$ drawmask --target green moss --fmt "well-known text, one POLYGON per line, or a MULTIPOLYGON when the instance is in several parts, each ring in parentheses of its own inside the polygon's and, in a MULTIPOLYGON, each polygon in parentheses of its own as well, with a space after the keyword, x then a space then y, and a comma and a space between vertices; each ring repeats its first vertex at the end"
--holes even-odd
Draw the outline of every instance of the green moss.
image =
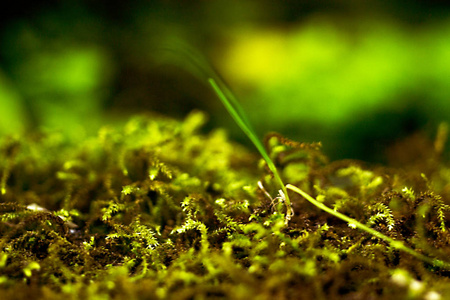
POLYGON ((203 136, 198 131, 206 119, 204 113, 194 112, 181 122, 155 115, 137 116, 122 127, 103 127, 97 136, 76 144, 56 132, 36 133, 14 138, 3 138, 0 144, 0 165, 2 188, 0 199, 0 299, 37 299, 122 299, 201 299, 205 298, 256 299, 393 299, 445 299, 450 297, 449 271, 445 266, 423 261, 400 249, 398 242, 427 257, 448 262, 450 238, 448 227, 450 198, 448 178, 449 168, 440 159, 439 153, 428 153, 429 160, 399 169, 365 165, 351 160, 331 162, 321 153, 319 144, 300 144, 273 133, 266 138, 267 151, 285 181, 300 188, 325 205, 396 241, 392 243, 353 228, 347 223, 313 206, 297 193, 290 193, 294 215, 286 225, 283 200, 274 198, 280 187, 265 164, 259 162, 256 155, 228 140, 224 131, 217 130, 203 136))

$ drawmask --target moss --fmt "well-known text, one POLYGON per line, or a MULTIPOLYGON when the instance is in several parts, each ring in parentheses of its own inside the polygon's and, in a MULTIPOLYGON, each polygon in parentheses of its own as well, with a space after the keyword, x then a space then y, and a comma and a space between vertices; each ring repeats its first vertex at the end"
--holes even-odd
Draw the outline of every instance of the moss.
MULTIPOLYGON (((216 130, 204 136, 197 131, 205 121, 205 114, 194 112, 181 122, 155 115, 136 116, 123 127, 103 127, 97 136, 76 144, 57 133, 33 133, 26 136, 3 138, 0 147, 0 160, 2 191, 0 198, 0 298, 71 299, 201 299, 206 298, 259 299, 445 299, 450 296, 448 269, 421 261, 378 238, 353 228, 347 223, 314 207, 298 194, 290 194, 294 215, 286 226, 282 198, 273 198, 279 187, 267 167, 255 154, 229 141, 224 131, 216 130)), ((284 180, 301 188, 322 203, 430 257, 446 261, 450 253, 448 223, 450 211, 449 169, 440 158, 439 142, 429 142, 427 159, 399 167, 368 166, 360 162, 350 160, 330 162, 320 150, 320 144, 298 143, 272 133, 266 139, 265 146, 284 180)), ((404 151, 414 148, 414 138, 404 147, 404 151)))

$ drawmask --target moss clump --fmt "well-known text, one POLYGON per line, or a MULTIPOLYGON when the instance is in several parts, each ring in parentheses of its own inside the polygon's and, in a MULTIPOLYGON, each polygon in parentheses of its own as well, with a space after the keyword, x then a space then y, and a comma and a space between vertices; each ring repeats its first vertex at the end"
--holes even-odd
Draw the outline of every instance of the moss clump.
MULTIPOLYGON (((96 137, 75 145, 57 133, 38 133, 18 138, 3 138, 0 148, 1 191, 0 200, 0 298, 93 299, 165 299, 193 299, 216 298, 245 299, 446 299, 450 297, 449 270, 425 263, 377 238, 353 228, 346 223, 316 208, 294 192, 290 196, 295 214, 285 225, 282 199, 272 199, 279 187, 264 162, 247 150, 228 141, 225 132, 218 130, 204 136, 197 132, 206 118, 202 113, 194 112, 181 122, 154 115, 133 118, 122 128, 104 127, 96 137)), ((320 150, 320 145, 295 143, 278 135, 268 135, 266 146, 284 181, 299 187, 326 205, 337 210, 425 255, 445 261, 449 258, 450 170, 439 159, 442 149, 431 146, 427 159, 403 168, 369 167, 357 161, 329 162, 320 150)))

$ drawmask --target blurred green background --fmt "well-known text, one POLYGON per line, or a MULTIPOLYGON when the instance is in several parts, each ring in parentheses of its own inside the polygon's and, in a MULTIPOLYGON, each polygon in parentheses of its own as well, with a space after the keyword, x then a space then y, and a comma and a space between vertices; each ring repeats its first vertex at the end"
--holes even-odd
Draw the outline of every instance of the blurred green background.
POLYGON ((171 40, 183 41, 199 49, 212 63, 241 101, 260 135, 274 130, 299 141, 322 141, 326 153, 334 159, 353 158, 379 162, 385 159, 385 151, 398 140, 419 131, 425 132, 432 138, 439 123, 450 120, 450 4, 446 1, 407 0, 389 1, 312 1, 225 0, 211 1, 111 1, 99 0, 63 1, 52 0, 31 2, 15 1, 10 9, 0 12, 0 135, 17 134, 36 128, 61 130, 71 138, 80 139, 95 133, 99 126, 126 120, 135 113, 150 111, 182 118, 192 109, 208 111, 210 120, 207 128, 226 127, 233 138, 246 143, 245 137, 239 131, 205 82, 200 81, 185 68, 169 63, 161 49, 171 40))

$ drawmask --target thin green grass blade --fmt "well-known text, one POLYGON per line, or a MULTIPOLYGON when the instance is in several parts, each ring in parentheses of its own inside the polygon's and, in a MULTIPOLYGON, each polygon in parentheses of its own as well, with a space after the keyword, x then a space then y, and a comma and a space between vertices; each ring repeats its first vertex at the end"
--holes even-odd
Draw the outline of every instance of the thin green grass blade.
POLYGON ((159 45, 158 56, 163 61, 180 66, 194 75, 202 81, 206 81, 210 85, 234 120, 255 146, 267 164, 273 174, 275 179, 281 188, 286 207, 286 223, 290 220, 293 214, 291 203, 285 186, 274 164, 251 125, 243 109, 234 95, 228 88, 208 62, 199 52, 185 43, 177 39, 170 39, 159 45))
POLYGON ((403 242, 395 240, 369 227, 368 227, 354 219, 351 218, 328 207, 315 199, 307 193, 292 185, 288 184, 286 188, 295 192, 302 196, 311 203, 320 209, 346 222, 351 226, 357 228, 366 232, 378 238, 387 242, 392 247, 405 252, 425 262, 440 268, 450 269, 450 263, 445 262, 437 259, 433 259, 421 254, 410 248, 406 246, 403 242))
POLYGON ((285 202, 287 210, 286 215, 286 222, 288 222, 292 216, 292 212, 291 203, 288 195, 287 190, 279 174, 275 165, 267 152, 265 148, 253 130, 248 122, 242 109, 237 101, 230 101, 230 97, 229 99, 213 78, 209 78, 209 82, 221 101, 237 124, 252 142, 260 153, 263 158, 266 162, 269 168, 273 174, 276 180, 281 187, 284 194, 285 202))

